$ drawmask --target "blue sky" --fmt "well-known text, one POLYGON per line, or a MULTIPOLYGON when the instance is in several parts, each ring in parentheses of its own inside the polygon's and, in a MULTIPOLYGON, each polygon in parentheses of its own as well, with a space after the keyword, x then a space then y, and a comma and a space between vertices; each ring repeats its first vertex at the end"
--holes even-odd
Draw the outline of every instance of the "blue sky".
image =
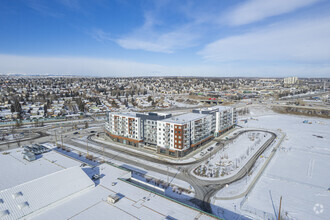
POLYGON ((330 77, 330 1, 324 0, 221 0, 186 1, 182 0, 71 0, 0 0, 0 73, 53 74, 69 74, 89 76, 212 76, 251 76, 280 77, 287 76, 310 77, 330 77))

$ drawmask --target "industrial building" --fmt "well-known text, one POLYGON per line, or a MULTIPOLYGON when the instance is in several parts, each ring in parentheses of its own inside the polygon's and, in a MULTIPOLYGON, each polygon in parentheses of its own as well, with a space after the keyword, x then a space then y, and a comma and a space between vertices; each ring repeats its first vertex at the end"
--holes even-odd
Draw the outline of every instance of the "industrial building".
POLYGON ((137 113, 133 112, 125 113, 119 113, 111 112, 107 114, 107 120, 105 124, 105 132, 112 140, 137 147, 144 145, 151 145, 156 148, 158 153, 177 157, 181 157, 186 155, 214 137, 217 136, 233 127, 236 123, 237 119, 236 109, 231 107, 215 106, 216 107, 205 108, 193 110, 192 113, 188 113, 173 117, 171 114, 161 113, 137 113))
POLYGON ((45 159, 28 162, 20 157, 24 149, 7 150, 8 154, 0 154, 0 167, 5 167, 0 171, 1 179, 6 181, 0 181, 0 220, 29 219, 41 220, 74 219, 139 219, 217 219, 214 216, 191 207, 174 201, 165 195, 161 195, 131 182, 129 180, 132 176, 131 171, 117 166, 105 163, 104 164, 80 166, 83 161, 79 161, 80 157, 70 157, 74 154, 64 155, 56 151, 52 151, 42 156, 45 159), (93 175, 99 175, 103 177, 93 181, 93 175))

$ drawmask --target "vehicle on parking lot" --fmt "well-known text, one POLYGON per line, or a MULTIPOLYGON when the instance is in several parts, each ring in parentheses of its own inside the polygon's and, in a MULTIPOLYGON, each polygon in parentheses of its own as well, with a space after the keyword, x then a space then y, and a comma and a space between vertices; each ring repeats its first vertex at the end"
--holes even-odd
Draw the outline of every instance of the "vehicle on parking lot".
POLYGON ((94 174, 92 177, 93 180, 97 180, 101 178, 102 177, 98 174, 94 174))

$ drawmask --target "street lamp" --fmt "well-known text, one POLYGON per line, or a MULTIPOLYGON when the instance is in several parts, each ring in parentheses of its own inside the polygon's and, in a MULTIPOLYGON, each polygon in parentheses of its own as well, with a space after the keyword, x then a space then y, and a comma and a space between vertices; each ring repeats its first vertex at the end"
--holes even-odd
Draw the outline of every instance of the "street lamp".
POLYGON ((244 166, 246 173, 246 186, 247 184, 248 172, 247 168, 245 167, 244 166))

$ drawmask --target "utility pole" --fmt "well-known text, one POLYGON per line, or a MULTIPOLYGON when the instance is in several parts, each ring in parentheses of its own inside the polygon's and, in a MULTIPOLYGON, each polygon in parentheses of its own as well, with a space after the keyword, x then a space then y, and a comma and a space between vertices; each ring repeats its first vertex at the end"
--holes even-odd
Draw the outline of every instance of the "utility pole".
POLYGON ((105 162, 105 148, 103 143, 102 147, 103 147, 102 151, 103 149, 103 162, 105 162))
POLYGON ((169 183, 169 178, 168 174, 169 170, 168 165, 167 168, 167 183, 169 183))
POLYGON ((87 155, 88 157, 88 138, 86 142, 86 147, 87 155))
POLYGON ((282 219, 281 218, 281 209, 282 195, 280 198, 279 212, 278 216, 278 220, 282 219))
POLYGON ((55 132, 55 145, 57 148, 57 140, 56 129, 55 132))
POLYGON ((63 141, 63 137, 61 133, 61 138, 62 146, 62 150, 64 148, 63 141))

